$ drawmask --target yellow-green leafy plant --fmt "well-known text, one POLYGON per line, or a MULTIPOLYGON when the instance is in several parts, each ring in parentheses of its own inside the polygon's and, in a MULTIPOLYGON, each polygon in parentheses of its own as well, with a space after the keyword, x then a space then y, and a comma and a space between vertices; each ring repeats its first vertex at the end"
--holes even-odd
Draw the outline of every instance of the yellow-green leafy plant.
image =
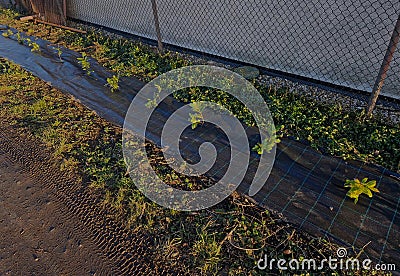
POLYGON ((19 31, 16 35, 17 36, 17 40, 19 44, 23 44, 24 42, 24 40, 19 31))
POLYGON ((61 56, 62 56, 63 53, 60 47, 58 46, 59 47, 55 48, 57 54, 59 59, 61 60, 59 61, 63 61, 61 56))
POLYGON ((7 31, 7 32, 2 33, 3 37, 4 37, 8 38, 14 34, 9 28, 7 31))
POLYGON ((154 87, 157 88, 157 91, 154 92, 154 95, 152 99, 149 98, 145 106, 150 109, 151 108, 156 108, 158 104, 157 104, 160 98, 160 93, 162 89, 162 87, 160 85, 156 84, 154 84, 154 87))
POLYGON ((195 129, 198 125, 204 121, 203 112, 205 108, 205 104, 201 102, 194 102, 190 104, 191 107, 194 112, 189 114, 189 121, 190 121, 192 125, 192 129, 195 129))
POLYGON ((90 68, 91 68, 90 62, 89 62, 87 54, 84 51, 82 54, 82 57, 78 58, 77 59, 82 68, 86 73, 87 75, 91 75, 92 71, 93 72, 90 68))
POLYGON ((280 143, 282 141, 278 138, 277 138, 276 134, 272 134, 272 135, 262 141, 262 143, 258 143, 251 149, 261 155, 265 152, 270 153, 273 148, 276 144, 280 143))
POLYGON ((31 51, 34 52, 40 52, 40 47, 37 43, 32 41, 30 38, 26 38, 26 41, 29 47, 31 47, 31 51))
POLYGON ((368 178, 365 178, 360 181, 359 179, 350 180, 346 180, 345 187, 351 189, 345 194, 349 197, 354 199, 354 201, 355 205, 358 201, 358 199, 361 194, 365 194, 371 197, 373 196, 372 192, 376 192, 379 193, 379 190, 375 187, 376 185, 376 180, 372 180, 368 181, 368 178))
MULTIPOLYGON (((282 134, 277 135, 277 131, 275 130, 270 126, 269 133, 272 133, 268 137, 264 139, 261 143, 258 143, 251 149, 261 155, 265 152, 268 153, 270 153, 274 146, 282 141, 280 139, 282 136, 282 134)), ((284 126, 283 125, 279 127, 279 130, 283 130, 284 126)))
POLYGON ((115 75, 114 74, 111 78, 107 78, 107 82, 106 86, 110 87, 111 91, 112 92, 116 92, 119 88, 119 76, 115 75))

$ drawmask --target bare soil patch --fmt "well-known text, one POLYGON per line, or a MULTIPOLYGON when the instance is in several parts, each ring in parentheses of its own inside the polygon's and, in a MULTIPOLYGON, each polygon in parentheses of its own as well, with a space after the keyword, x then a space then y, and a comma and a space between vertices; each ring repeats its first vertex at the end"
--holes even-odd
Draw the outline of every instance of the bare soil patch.
POLYGON ((0 241, 0 275, 105 275, 147 275, 152 274, 156 275, 167 271, 161 271, 152 265, 151 256, 152 238, 138 233, 134 234, 125 229, 109 216, 95 192, 91 194, 85 191, 80 183, 75 181, 72 177, 61 172, 57 169, 57 165, 45 148, 33 138, 2 122, 2 127, 0 131, 0 219, 1 223, 0 234, 3 238, 0 241))

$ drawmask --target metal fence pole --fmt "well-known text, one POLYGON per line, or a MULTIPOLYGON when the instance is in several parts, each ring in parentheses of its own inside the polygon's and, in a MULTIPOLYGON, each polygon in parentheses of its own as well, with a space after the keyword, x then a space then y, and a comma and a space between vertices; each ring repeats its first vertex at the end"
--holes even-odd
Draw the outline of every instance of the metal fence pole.
POLYGON ((153 13, 155 26, 157 36, 158 44, 158 48, 161 54, 163 51, 163 47, 161 34, 159 22, 158 13, 157 7, 156 0, 151 0, 152 4, 153 13))
POLYGON ((379 72, 378 76, 374 85, 368 105, 367 110, 367 116, 371 116, 376 104, 379 95, 383 86, 385 80, 387 76, 387 73, 390 67, 390 64, 392 60, 398 44, 400 39, 400 15, 399 15, 387 50, 379 72))

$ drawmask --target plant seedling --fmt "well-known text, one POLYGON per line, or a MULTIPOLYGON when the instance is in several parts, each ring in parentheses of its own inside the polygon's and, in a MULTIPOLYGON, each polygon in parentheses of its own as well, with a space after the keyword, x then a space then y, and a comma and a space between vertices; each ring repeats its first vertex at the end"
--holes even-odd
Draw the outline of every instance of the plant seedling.
POLYGON ((35 42, 31 42, 33 41, 29 38, 27 38, 25 39, 29 47, 31 47, 31 51, 34 52, 40 52, 40 46, 35 42))
POLYGON ((61 62, 62 60, 61 56, 63 52, 62 51, 60 47, 58 46, 59 47, 55 48, 57 54, 60 60, 61 62))
POLYGON ((34 42, 31 43, 33 44, 29 45, 32 47, 31 51, 34 52, 40 52, 40 48, 38 44, 34 42))
POLYGON ((266 138, 261 142, 263 143, 258 143, 251 149, 261 155, 265 152, 270 153, 273 148, 275 145, 276 144, 280 143, 282 141, 278 138, 277 138, 276 134, 272 134, 270 137, 266 138))
POLYGON ((116 92, 119 88, 119 76, 115 75, 114 74, 111 78, 107 78, 107 82, 106 86, 110 87, 111 91, 112 92, 116 92))
POLYGON ((368 181, 368 178, 365 178, 360 181, 359 179, 350 180, 346 180, 345 187, 350 188, 346 195, 351 198, 354 198, 355 205, 358 201, 358 199, 361 194, 365 194, 371 197, 373 196, 372 192, 376 192, 379 193, 379 190, 375 187, 376 185, 376 180, 372 180, 368 181))
POLYGON ((19 31, 16 35, 17 36, 17 40, 19 44, 23 44, 24 42, 24 40, 19 31))
POLYGON ((192 129, 195 129, 200 123, 204 121, 203 110, 204 112, 205 107, 204 103, 198 102, 193 102, 195 103, 191 103, 190 105, 192 109, 195 113, 190 113, 189 116, 190 116, 189 121, 190 121, 192 125, 192 129))
MULTIPOLYGON (((270 153, 274 146, 282 141, 278 138, 280 138, 283 136, 282 134, 278 135, 276 129, 274 130, 270 129, 271 135, 263 140, 261 143, 258 143, 251 149, 261 155, 265 152, 270 153)), ((282 124, 280 127, 279 125, 279 130, 282 131, 284 127, 282 124)))
POLYGON ((160 85, 156 84, 155 86, 157 89, 157 90, 154 94, 154 95, 153 99, 148 99, 147 103, 145 105, 148 109, 153 108, 157 107, 158 104, 157 104, 160 97, 160 92, 162 88, 160 85))
POLYGON ((7 31, 7 32, 2 33, 3 37, 4 37, 8 38, 14 34, 9 28, 7 31))
POLYGON ((147 103, 145 105, 146 107, 150 109, 150 108, 154 108, 157 107, 157 99, 148 99, 147 103))
POLYGON ((88 57, 86 53, 84 51, 81 58, 77 58, 77 59, 79 63, 80 65, 81 63, 82 70, 84 70, 88 76, 89 75, 94 71, 92 71, 90 70, 91 66, 89 60, 88 62, 88 57))

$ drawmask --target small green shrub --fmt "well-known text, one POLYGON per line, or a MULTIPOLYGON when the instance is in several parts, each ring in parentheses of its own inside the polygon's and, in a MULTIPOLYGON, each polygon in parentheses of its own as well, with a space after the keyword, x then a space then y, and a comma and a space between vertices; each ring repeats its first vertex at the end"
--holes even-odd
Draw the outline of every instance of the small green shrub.
POLYGON ((155 92, 153 97, 151 100, 150 97, 145 105, 145 106, 150 109, 151 108, 156 108, 158 104, 158 102, 160 98, 160 93, 162 88, 161 86, 156 84, 155 87, 156 87, 158 91, 155 92))
POLYGON ((33 52, 40 52, 40 48, 38 44, 34 42, 31 44, 32 49, 30 50, 33 52))
POLYGON ((276 134, 274 134, 269 137, 263 140, 262 143, 258 143, 251 149, 261 155, 265 152, 270 153, 273 148, 276 144, 280 143, 282 141, 278 138, 277 138, 276 134))

